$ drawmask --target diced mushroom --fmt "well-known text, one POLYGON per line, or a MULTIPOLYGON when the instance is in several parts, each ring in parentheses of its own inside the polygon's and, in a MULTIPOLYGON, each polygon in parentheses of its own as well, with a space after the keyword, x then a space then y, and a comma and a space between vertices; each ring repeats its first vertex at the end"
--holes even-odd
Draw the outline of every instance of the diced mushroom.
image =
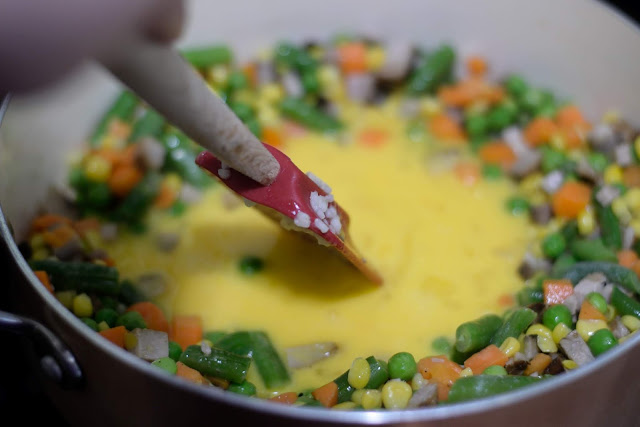
POLYGON ((198 202, 202 199, 202 191, 191 185, 187 183, 183 183, 181 187, 179 199, 183 202, 187 204, 194 204, 198 202))
POLYGON ((562 364, 562 360, 563 360, 561 356, 557 354, 552 355, 552 360, 551 362, 543 372, 543 374, 552 375, 557 375, 565 371, 564 365, 562 364))
POLYGON ((168 232, 162 232, 157 234, 155 240, 156 246, 160 251, 165 252, 172 252, 176 248, 180 241, 180 236, 178 233, 168 232))
POLYGON ((573 330, 564 338, 559 342, 559 346, 567 357, 575 362, 579 366, 583 365, 595 359, 594 358, 588 346, 576 330, 573 330))
POLYGON ((434 405, 437 403, 437 385, 431 382, 415 391, 410 399, 408 403, 407 408, 416 408, 434 405))
POLYGON ((619 166, 625 167, 631 165, 633 161, 633 157, 632 153, 631 144, 629 143, 624 143, 619 145, 614 149, 614 153, 615 161, 619 166))
POLYGON ((549 272, 551 268, 551 264, 548 260, 541 258, 537 258, 531 252, 527 252, 524 257, 519 267, 518 271, 521 277, 526 280, 532 277, 539 272, 549 272))
POLYGON ((530 361, 535 355, 539 353, 539 349, 538 349, 536 336, 528 335, 524 337, 523 353, 525 360, 530 361))
POLYGON ((596 193, 595 198, 601 205, 605 206, 609 206, 620 194, 620 188, 610 185, 606 185, 599 189, 596 193))
POLYGON ((553 215, 552 209, 549 203, 544 203, 546 204, 536 205, 532 206, 530 213, 531 218, 533 222, 537 224, 544 225, 548 223, 551 219, 553 215))
POLYGON ((118 225, 115 223, 103 223, 100 227, 100 235, 102 239, 106 242, 110 242, 114 241, 117 237, 118 231, 118 225))
POLYGON ((300 76, 296 73, 292 71, 287 71, 282 77, 281 82, 286 94, 292 97, 300 97, 304 95, 304 88, 300 76))
POLYGON ((386 54, 384 62, 381 67, 377 72, 378 77, 385 80, 397 81, 403 79, 409 72, 414 54, 414 48, 409 42, 403 41, 389 41, 384 48, 386 54))
POLYGON ((609 324, 609 328, 610 328, 612 333, 616 339, 619 339, 630 334, 630 330, 623 324, 619 316, 615 317, 609 324))
POLYGON ((417 98, 407 98, 402 101, 399 108, 400 114, 404 117, 409 118, 413 118, 419 115, 420 109, 420 100, 417 98))
POLYGON ((630 249, 632 246, 634 242, 635 238, 635 233, 634 229, 630 226, 628 226, 623 229, 623 239, 622 243, 623 249, 630 249))
POLYGON ((521 178, 531 173, 538 168, 541 162, 542 156, 538 151, 532 150, 522 151, 519 155, 518 153, 515 163, 511 167, 509 171, 511 175, 517 178, 521 178))
POLYGON ((138 276, 134 283, 136 288, 145 296, 149 298, 155 298, 165 293, 168 286, 168 279, 163 273, 157 272, 150 272, 138 276))
POLYGON ((321 342, 319 343, 315 343, 291 347, 287 348, 285 351, 289 368, 296 369, 312 366, 314 364, 322 360, 331 356, 337 352, 338 348, 337 344, 334 342, 321 342))
POLYGON ((54 248, 53 252, 56 257, 62 261, 69 261, 77 258, 81 258, 83 254, 84 250, 83 244, 79 237, 75 236, 77 237, 73 237, 61 246, 54 248))
POLYGON ((168 356, 169 354, 168 350, 169 346, 168 333, 161 331, 156 331, 149 329, 141 329, 137 328, 130 332, 136 337, 134 348, 129 350, 130 352, 144 360, 151 361, 168 356))
POLYGON ((576 169, 576 173, 577 173, 579 177, 585 179, 594 183, 598 183, 601 177, 600 176, 586 159, 587 158, 580 158, 577 163, 576 169))
POLYGON ((372 74, 366 73, 354 73, 346 76, 345 79, 345 85, 347 93, 351 99, 357 102, 364 103, 368 102, 372 100, 376 90, 375 80, 372 74))
POLYGON ((143 137, 138 143, 138 155, 144 166, 152 170, 159 170, 163 165, 165 160, 166 150, 162 144, 153 138, 149 137, 143 137))
POLYGON ((613 130, 615 136, 614 140, 618 143, 629 143, 634 141, 637 134, 637 132, 627 121, 623 120, 619 120, 611 126, 613 130))
POLYGON ((601 292, 600 292, 607 302, 610 302, 612 291, 613 293, 614 284, 609 282, 604 285, 604 286, 601 292))
POLYGON ((544 177, 541 185, 543 189, 547 194, 551 195, 555 193, 561 187, 564 180, 564 175, 560 170, 556 170, 549 173, 544 177))
POLYGON ((520 375, 524 372, 528 365, 528 363, 523 353, 518 352, 513 358, 509 359, 505 365, 506 370, 509 375, 520 375))
POLYGON ((597 124, 589 134, 588 133, 587 139, 591 146, 596 150, 602 152, 609 153, 614 149, 615 145, 615 133, 612 127, 606 124, 597 124))
POLYGON ((578 301, 580 306, 588 293, 595 292, 602 293, 603 290, 606 283, 606 277, 601 273, 593 273, 586 276, 574 287, 574 291, 573 295, 575 295, 578 301))

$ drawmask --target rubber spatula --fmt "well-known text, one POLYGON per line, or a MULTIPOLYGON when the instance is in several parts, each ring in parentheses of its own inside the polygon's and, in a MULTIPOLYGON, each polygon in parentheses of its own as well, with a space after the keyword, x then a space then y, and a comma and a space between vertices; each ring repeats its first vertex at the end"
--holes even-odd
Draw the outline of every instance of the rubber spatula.
POLYGON ((218 96, 214 94, 196 71, 172 48, 144 42, 128 46, 118 63, 104 64, 115 76, 192 139, 210 152, 202 152, 196 160, 197 164, 219 178, 227 186, 283 226, 315 237, 321 243, 333 249, 351 263, 371 281, 377 284, 382 284, 382 278, 355 249, 348 232, 349 218, 345 211, 317 184, 293 164, 289 158, 275 148, 262 144, 218 96))

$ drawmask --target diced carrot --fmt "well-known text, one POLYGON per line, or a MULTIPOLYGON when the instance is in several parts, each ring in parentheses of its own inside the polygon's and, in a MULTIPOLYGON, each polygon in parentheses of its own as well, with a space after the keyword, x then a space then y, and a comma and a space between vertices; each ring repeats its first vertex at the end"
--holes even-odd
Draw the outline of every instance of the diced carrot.
POLYGON ((108 134, 116 138, 121 139, 127 139, 131 132, 131 126, 127 123, 118 119, 114 119, 109 122, 108 129, 108 134))
POLYGON ((269 399, 271 401, 278 403, 290 405, 294 404, 297 400, 298 394, 295 392, 285 392, 269 399))
POLYGON ((537 353, 533 358, 529 363, 529 364, 525 370, 523 375, 530 375, 534 373, 541 375, 544 371, 549 365, 553 359, 547 354, 543 353, 537 353))
POLYGON ((552 199, 552 207, 556 216, 567 218, 576 218, 580 212, 586 208, 591 198, 591 189, 588 185, 575 181, 566 181, 558 191, 553 194, 552 199))
POLYGON ((486 61, 483 57, 477 56, 474 55, 468 58, 466 64, 469 74, 480 77, 485 75, 488 69, 488 65, 486 61))
POLYGON ((458 162, 454 168, 454 173, 460 180, 463 184, 469 186, 473 185, 479 181, 481 174, 480 168, 478 164, 471 162, 458 162))
POLYGON ((119 347, 124 348, 125 338, 125 334, 128 332, 124 326, 118 326, 113 328, 107 329, 99 332, 101 335, 119 347))
POLYGON ((451 361, 444 355, 422 358, 418 363, 418 371, 422 376, 423 378, 435 381, 438 389, 438 396, 439 400, 446 400, 450 389, 453 384, 460 376, 462 369, 459 365, 451 361))
POLYGON ((606 321, 606 316, 596 308, 587 300, 585 299, 582 304, 580 310, 578 318, 580 320, 601 320, 606 321))
POLYGON ((190 345, 198 343, 202 338, 203 331, 201 318, 199 316, 181 315, 175 315, 172 320, 169 332, 170 340, 174 341, 180 345, 184 349, 190 345))
POLYGON ((628 167, 623 170, 623 183, 628 187, 640 187, 640 166, 633 165, 628 167))
POLYGON ((53 285, 51 283, 48 274, 44 271, 41 270, 37 270, 33 272, 39 280, 49 292, 53 293, 54 291, 53 285))
POLYGON ((589 123, 584 117, 579 109, 574 105, 567 105, 558 110, 556 114, 556 120, 559 126, 564 126, 573 127, 577 126, 582 128, 586 127, 586 128, 590 127, 589 123))
POLYGON ((255 87, 257 84, 257 67, 256 63, 252 62, 249 62, 242 67, 242 72, 247 78, 251 87, 255 87))
POLYGON ((73 239, 77 237, 76 231, 70 226, 66 224, 63 224, 49 231, 45 231, 43 234, 43 238, 46 244, 53 248, 58 248, 64 246, 68 242, 73 239))
POLYGON ((358 136, 358 140, 362 145, 373 148, 381 147, 383 145, 387 142, 389 138, 389 134, 386 130, 379 128, 369 128, 360 132, 358 136))
POLYGON ((465 107, 475 102, 485 102, 491 104, 499 102, 504 98, 504 91, 498 86, 493 86, 480 78, 473 76, 465 80, 462 80, 455 85, 449 86, 444 86, 439 89, 437 94, 440 101, 446 105, 453 107, 465 107))
POLYGON ((283 140, 282 135, 280 130, 274 127, 269 126, 265 126, 262 130, 262 141, 265 143, 275 147, 281 147, 283 144, 283 140))
POLYGON ((466 105, 470 102, 470 98, 466 92, 462 90, 457 86, 442 86, 438 91, 437 95, 439 100, 444 104, 448 106, 457 107, 461 107, 466 105))
POLYGON ((118 152, 118 156, 115 163, 114 162, 114 167, 121 166, 134 166, 137 158, 138 158, 138 154, 139 146, 136 144, 130 144, 123 149, 118 152))
POLYGON ((148 328, 157 331, 169 332, 169 324, 162 310, 155 304, 151 302, 146 301, 133 304, 127 310, 127 312, 134 311, 138 312, 146 322, 148 328))
POLYGON ((498 299, 498 304, 503 307, 510 307, 514 305, 515 303, 515 297, 511 294, 502 294, 498 299))
POLYGON ((564 141, 565 146, 570 149, 582 147, 586 141, 586 135, 587 131, 578 127, 564 125, 560 127, 560 134, 564 141))
POLYGON ((335 406, 338 401, 338 387, 336 383, 332 381, 317 389, 312 392, 312 396, 317 400, 324 406, 329 408, 335 406))
POLYGON ((154 201, 154 206, 155 206, 161 209, 166 209, 172 206, 178 196, 177 192, 170 186, 163 183, 160 187, 160 189, 154 201))
POLYGON ((512 149, 505 143, 501 141, 495 141, 483 145, 480 149, 478 154, 485 163, 499 166, 506 170, 516 161, 516 156, 512 149))
POLYGON ((574 291, 571 281, 567 279, 547 279, 543 281, 543 291, 545 304, 550 305, 563 303, 574 291))
POLYGON ((474 375, 481 374, 484 370, 490 366, 504 366, 508 360, 508 356, 495 345, 491 344, 480 351, 472 355, 464 362, 464 366, 471 369, 474 375))
POLYGON ((175 364, 177 365, 176 375, 196 384, 203 384, 206 382, 204 377, 196 370, 191 368, 179 361, 175 364))
POLYGON ((143 176, 142 172, 137 167, 130 165, 121 165, 116 168, 108 180, 108 184, 110 189, 116 196, 123 197, 125 196, 142 180, 143 176))
POLYGON ((636 262, 637 262, 639 258, 637 254, 632 250, 628 249, 626 250, 622 250, 617 253, 618 263, 622 266, 631 269, 636 262))
POLYGON ((96 150, 92 151, 92 153, 108 161, 112 166, 118 163, 120 156, 120 151, 112 148, 101 148, 96 150))
POLYGON ((46 230, 53 226, 58 224, 62 224, 71 225, 72 223, 71 219, 60 215, 50 214, 44 214, 34 219, 32 223, 32 230, 35 232, 41 232, 46 230))
POLYGON ((86 234, 88 231, 97 230, 100 228, 100 222, 97 218, 93 217, 89 217, 81 220, 76 221, 73 223, 73 227, 76 231, 82 235, 86 234))
POLYGON ((551 119, 543 117, 539 117, 532 120, 524 129, 524 138, 531 146, 539 146, 548 143, 551 139, 558 131, 558 127, 551 119))
POLYGON ((366 55, 367 49, 363 42, 347 42, 338 47, 338 61, 342 72, 346 74, 353 73, 359 73, 367 71, 367 66, 366 55))
POLYGON ((462 141, 466 138, 464 132, 458 123, 445 114, 438 114, 430 117, 428 124, 430 132, 437 138, 444 141, 462 141))

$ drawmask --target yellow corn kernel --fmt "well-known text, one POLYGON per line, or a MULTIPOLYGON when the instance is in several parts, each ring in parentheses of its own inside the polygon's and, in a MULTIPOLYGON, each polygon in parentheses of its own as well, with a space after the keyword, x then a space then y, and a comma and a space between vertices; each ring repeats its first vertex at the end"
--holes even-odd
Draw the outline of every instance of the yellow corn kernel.
POLYGON ((603 176, 605 182, 608 184, 620 183, 623 179, 623 175, 621 167, 615 164, 612 164, 605 168, 603 176))
POLYGON ((70 310, 74 309, 73 308, 73 301, 77 294, 75 290, 68 290, 66 291, 57 291, 56 290, 55 295, 59 302, 66 308, 70 310))
POLYGON ((635 154, 640 158, 640 136, 639 136, 634 140, 634 144, 633 145, 635 154))
POLYGON ((542 336, 547 338, 552 339, 552 333, 550 329, 545 326, 541 324, 537 323, 532 325, 527 329, 526 334, 527 335, 533 335, 542 336))
POLYGON ((361 400, 361 405, 365 410, 376 409, 381 408, 382 404, 382 394, 379 390, 373 389, 365 390, 361 400))
POLYGON ((623 198, 619 197, 611 202, 611 207, 614 213, 622 223, 627 224, 632 220, 632 216, 630 211, 628 207, 623 198))
POLYGON ((382 388, 382 402, 385 408, 390 409, 405 409, 413 393, 410 385, 400 379, 395 379, 387 382, 382 388))
POLYGON ((553 341, 557 344, 569 334, 572 330, 571 328, 564 323, 560 322, 562 323, 557 324, 555 328, 553 329, 552 334, 553 341))
POLYGON ((618 339, 618 343, 620 343, 620 344, 624 342, 628 339, 637 334, 637 331, 633 332, 631 332, 631 333, 618 339))
POLYGON ((85 169, 86 177, 90 180, 96 182, 106 182, 110 175, 112 167, 110 162, 104 158, 96 155, 92 155, 87 157, 85 161, 85 169))
POLYGON ((412 390, 416 391, 417 390, 428 384, 428 380, 423 377, 421 373, 416 373, 413 377, 411 381, 411 384, 412 390))
POLYGON ((442 105, 437 98, 433 97, 425 97, 420 100, 419 107, 420 113, 428 117, 434 116, 441 113, 443 109, 442 105))
POLYGON ((225 65, 217 65, 210 68, 207 72, 207 79, 208 83, 212 85, 213 87, 218 88, 223 87, 226 83, 228 79, 229 75, 229 68, 225 65))
POLYGON ((542 190, 538 190, 529 195, 528 197, 530 204, 535 205, 541 205, 547 203, 549 199, 548 195, 543 191, 542 190))
POLYGON ((386 53, 384 49, 379 46, 374 46, 376 47, 369 48, 366 53, 366 57, 365 57, 367 68, 372 71, 376 71, 382 67, 385 61, 386 57, 386 53))
POLYGON ((90 298, 87 294, 83 293, 78 295, 73 298, 73 311, 76 316, 81 317, 91 317, 93 313, 93 306, 90 298))
POLYGON ((566 359, 568 360, 563 360, 562 363, 563 367, 567 370, 571 370, 577 368, 578 366, 576 362, 572 360, 566 359))
POLYGON ((320 45, 311 46, 308 50, 310 56, 320 62, 323 62, 323 58, 325 57, 326 49, 324 48, 320 45))
POLYGON ((137 346, 138 340, 135 334, 131 333, 132 332, 127 332, 125 335, 124 343, 125 341, 125 347, 127 350, 131 350, 137 346))
POLYGON ((629 226, 633 229, 635 236, 640 235, 640 218, 638 218, 630 221, 629 226))
POLYGON ((165 176, 163 180, 163 184, 170 189, 173 193, 177 194, 180 192, 182 185, 182 178, 178 174, 174 173, 170 173, 165 176))
POLYGON ((640 214, 640 188, 635 187, 630 189, 623 195, 624 201, 625 199, 627 205, 634 214, 636 215, 640 214))
POLYGON ((270 106, 259 107, 257 114, 257 118, 259 122, 262 126, 277 126, 280 122, 280 116, 276 110, 276 109, 270 106))
POLYGON ((108 266, 107 265, 105 261, 101 259, 94 259, 92 262, 97 265, 106 266, 108 266))
POLYGON ((580 235, 588 235, 592 233, 595 227, 595 216, 592 207, 589 205, 579 213, 577 217, 577 224, 580 235))
POLYGON ((271 104, 279 102, 284 96, 284 92, 281 86, 274 83, 270 83, 265 85, 260 88, 259 99, 267 103, 271 104))
POLYGON ((45 242, 43 234, 39 233, 37 233, 32 236, 29 241, 29 244, 32 250, 36 250, 45 247, 45 242))
POLYGON ((369 363, 363 358, 359 357, 359 358, 354 359, 348 374, 348 381, 350 385, 356 389, 361 389, 365 387, 369 381, 371 372, 369 363))
POLYGON ((233 99, 234 97, 234 102, 238 102, 246 104, 252 106, 254 106, 256 102, 256 98, 254 94, 249 90, 245 89, 234 92, 233 99))
POLYGON ((640 329, 640 319, 634 316, 630 315, 625 315, 621 317, 621 320, 625 327, 627 327, 631 332, 635 332, 636 330, 640 329))
POLYGON ((318 73, 318 79, 322 87, 328 96, 332 98, 338 98, 344 95, 341 76, 338 70, 335 66, 325 65, 319 68, 318 73))
POLYGON ((349 410, 354 409, 357 405, 357 404, 351 401, 346 401, 335 405, 330 409, 334 410, 349 410))
POLYGON ((473 376, 473 371, 470 369, 472 368, 463 368, 460 373, 460 377, 466 377, 473 376))
POLYGON ((620 113, 614 110, 608 110, 610 111, 605 112, 602 117, 602 121, 603 123, 611 125, 611 124, 615 124, 620 121, 620 113))
POLYGON ((538 173, 535 173, 528 176, 522 180, 519 184, 519 189, 526 197, 541 189, 541 186, 543 178, 542 174, 538 173))
POLYGON ((617 314, 617 313, 614 307, 610 304, 608 304, 607 307, 606 314, 605 312, 606 321, 609 322, 613 320, 617 314))
POLYGON ((538 335, 536 341, 537 339, 537 345, 542 353, 554 353, 558 351, 558 348, 556 344, 553 339, 545 336, 538 335))
POLYGON ((88 230, 88 231, 84 233, 84 240, 89 249, 96 249, 101 247, 103 243, 102 238, 99 232, 95 230, 88 230))
POLYGON ((107 149, 120 150, 125 147, 127 141, 123 138, 119 138, 112 135, 105 135, 100 142, 100 146, 107 149))
POLYGON ((109 329, 110 329, 110 327, 107 323, 106 321, 101 321, 98 325, 99 331, 103 331, 109 329))
POLYGON ((501 344, 500 349, 503 353, 509 357, 514 356, 520 349, 520 342, 515 337, 509 337, 501 344))
POLYGON ((358 389, 353 392, 351 396, 351 401, 357 404, 357 405, 361 405, 363 396, 367 390, 365 389, 358 389))
POLYGON ((566 149, 566 143, 565 139, 561 134, 557 133, 551 137, 551 138, 549 142, 550 146, 558 150, 563 151, 566 149))
POLYGON ((584 341, 588 341, 589 337, 598 330, 603 329, 608 329, 606 321, 602 320, 578 320, 576 325, 576 329, 584 341))
POLYGON ((50 254, 48 250, 45 248, 41 248, 34 251, 31 258, 33 260, 42 260, 48 258, 50 254))

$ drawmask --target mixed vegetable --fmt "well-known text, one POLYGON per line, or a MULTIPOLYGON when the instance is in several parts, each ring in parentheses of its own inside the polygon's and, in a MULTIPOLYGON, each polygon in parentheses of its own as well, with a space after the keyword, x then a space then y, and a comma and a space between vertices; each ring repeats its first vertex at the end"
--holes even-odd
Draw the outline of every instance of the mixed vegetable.
MULTIPOLYGON (((327 43, 283 44, 238 68, 226 45, 186 51, 184 56, 261 140, 278 147, 300 132, 320 132, 338 137, 346 130, 340 115, 344 103, 375 105, 389 102, 406 121, 408 139, 427 145, 445 147, 452 171, 467 185, 508 176, 518 184, 519 195, 506 201, 506 208, 515 215, 528 215, 540 232, 539 243, 528 250, 519 271, 525 283, 503 315, 489 314, 458 326, 454 336, 435 339, 432 354, 418 359, 402 351, 383 361, 373 356, 356 358, 349 369, 334 380, 313 390, 287 392, 270 398, 280 403, 341 409, 413 408, 485 397, 523 387, 586 364, 631 337, 640 327, 640 238, 640 134, 614 113, 608 113, 598 125, 587 120, 577 106, 512 74, 495 83, 487 78, 488 63, 478 55, 466 59, 466 77, 455 76, 456 52, 447 44, 428 51, 406 43, 386 43, 342 35, 327 43), (475 153, 475 161, 459 154, 466 150, 475 153)), ((257 395, 257 387, 245 379, 252 364, 267 388, 287 387, 292 369, 309 366, 337 351, 336 343, 319 343, 286 349, 286 359, 262 331, 204 331, 199 317, 178 315, 169 320, 150 298, 163 280, 152 275, 136 282, 120 279, 117 267, 102 246, 123 232, 145 232, 145 216, 152 208, 177 216, 200 198, 202 190, 212 182, 194 163, 197 146, 129 92, 121 93, 89 139, 90 147, 72 167, 69 178, 75 218, 46 214, 34 219, 28 241, 19 245, 40 281, 85 324, 110 341, 167 373, 194 382, 249 396, 257 395)), ((360 133, 358 139, 372 149, 386 143, 387 134, 373 130, 360 133)), ((240 259, 238 267, 245 275, 261 274, 263 260, 250 256, 240 259)), ((158 250, 171 251, 178 237, 166 236, 158 241, 158 250)))

